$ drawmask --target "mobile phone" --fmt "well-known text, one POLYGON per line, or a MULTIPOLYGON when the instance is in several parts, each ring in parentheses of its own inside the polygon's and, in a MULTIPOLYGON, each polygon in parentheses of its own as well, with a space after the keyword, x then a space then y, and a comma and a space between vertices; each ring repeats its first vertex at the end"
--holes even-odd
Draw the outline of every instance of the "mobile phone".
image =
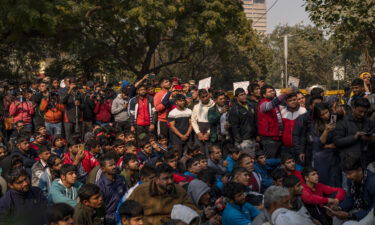
POLYGON ((337 119, 337 115, 336 114, 332 114, 330 118, 330 123, 336 123, 337 119))

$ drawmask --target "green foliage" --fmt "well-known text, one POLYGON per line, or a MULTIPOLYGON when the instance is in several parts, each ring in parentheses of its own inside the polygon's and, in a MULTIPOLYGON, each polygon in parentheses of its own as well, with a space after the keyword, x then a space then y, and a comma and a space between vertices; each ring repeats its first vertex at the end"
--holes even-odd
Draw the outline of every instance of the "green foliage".
POLYGON ((365 54, 368 69, 370 69, 375 55, 375 1, 371 0, 334 0, 336 1, 328 0, 306 0, 306 9, 310 14, 310 19, 320 27, 328 30, 332 33, 335 40, 341 47, 348 48, 356 48, 364 54, 365 54))

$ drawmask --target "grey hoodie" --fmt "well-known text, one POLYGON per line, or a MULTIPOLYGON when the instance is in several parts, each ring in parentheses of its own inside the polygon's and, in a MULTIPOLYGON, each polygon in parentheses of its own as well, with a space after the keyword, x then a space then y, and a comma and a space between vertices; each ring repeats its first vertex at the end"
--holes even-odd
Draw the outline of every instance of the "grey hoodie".
MULTIPOLYGON (((197 212, 196 212, 192 209, 186 206, 179 204, 175 205, 174 204, 171 214, 171 219, 175 219, 180 220, 187 224, 190 224, 194 219, 198 218, 199 222, 200 220, 200 218, 197 212)), ((200 223, 201 222, 197 223, 200 224, 200 223)))
POLYGON ((277 225, 314 225, 310 218, 303 216, 299 215, 297 212, 284 208, 280 208, 278 209, 272 213, 272 224, 277 225))
POLYGON ((202 209, 203 207, 204 206, 199 206, 199 201, 202 196, 206 193, 210 191, 210 189, 207 184, 200 180, 196 179, 195 179, 189 183, 188 190, 187 192, 192 201, 197 207, 198 208, 202 209))
POLYGON ((114 120, 117 122, 124 122, 129 120, 129 116, 128 113, 127 108, 124 108, 124 104, 129 102, 121 97, 121 94, 119 94, 114 100, 112 104, 111 111, 111 112, 114 116, 114 120))

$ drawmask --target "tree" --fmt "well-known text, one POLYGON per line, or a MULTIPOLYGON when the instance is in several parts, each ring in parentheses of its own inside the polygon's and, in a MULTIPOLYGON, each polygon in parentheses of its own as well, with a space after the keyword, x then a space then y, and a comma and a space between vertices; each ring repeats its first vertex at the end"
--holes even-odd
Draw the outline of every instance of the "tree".
POLYGON ((289 35, 288 58, 288 75, 296 77, 300 79, 300 88, 305 88, 311 85, 318 84, 328 85, 332 80, 332 68, 340 62, 340 54, 337 54, 335 46, 332 41, 325 38, 322 31, 315 27, 297 25, 292 27, 288 26, 277 26, 268 39, 268 44, 273 50, 273 62, 270 66, 270 74, 269 81, 279 87, 280 87, 281 83, 280 75, 284 69, 284 48, 283 39, 284 35, 289 35))
POLYGON ((306 0, 306 11, 310 12, 310 17, 312 21, 322 28, 327 29, 331 32, 338 43, 345 48, 351 47, 351 48, 355 47, 360 50, 365 57, 367 62, 367 70, 370 70, 374 62, 375 52, 375 0, 339 0, 335 1, 329 0, 306 0))

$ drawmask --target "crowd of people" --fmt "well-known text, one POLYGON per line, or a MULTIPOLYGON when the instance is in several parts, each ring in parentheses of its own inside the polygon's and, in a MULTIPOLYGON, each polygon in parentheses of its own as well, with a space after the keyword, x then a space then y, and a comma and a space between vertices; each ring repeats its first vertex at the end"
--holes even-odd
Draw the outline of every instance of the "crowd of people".
POLYGON ((123 80, 116 91, 111 85, 69 77, 62 81, 47 77, 27 82, 0 81, 0 225, 140 225, 144 224, 161 225, 249 225, 288 225, 375 224, 375 79, 368 72, 351 81, 351 88, 345 96, 326 96, 323 88, 314 88, 306 95, 295 88, 284 89, 277 97, 275 88, 267 84, 261 79, 251 82, 247 89, 237 88, 231 98, 226 91, 219 88, 200 89, 192 82, 183 82, 179 79, 160 78, 157 82, 148 75, 133 84, 123 80))

